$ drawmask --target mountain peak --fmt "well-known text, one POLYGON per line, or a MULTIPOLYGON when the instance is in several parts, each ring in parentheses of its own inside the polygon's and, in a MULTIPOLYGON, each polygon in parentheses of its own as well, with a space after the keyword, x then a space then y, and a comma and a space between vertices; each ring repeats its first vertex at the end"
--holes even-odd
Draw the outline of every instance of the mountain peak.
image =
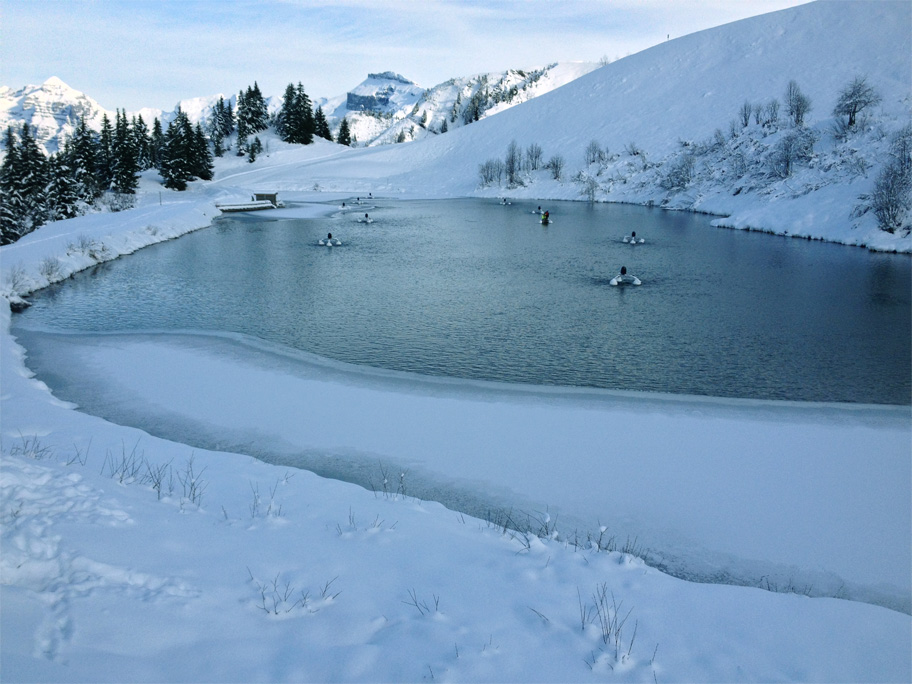
POLYGON ((368 75, 368 79, 395 81, 407 85, 417 85, 416 83, 406 78, 400 74, 390 71, 384 71, 386 72, 370 73, 368 75))
POLYGON ((48 87, 58 87, 65 88, 69 89, 70 87, 59 78, 55 76, 51 76, 41 85, 48 87))

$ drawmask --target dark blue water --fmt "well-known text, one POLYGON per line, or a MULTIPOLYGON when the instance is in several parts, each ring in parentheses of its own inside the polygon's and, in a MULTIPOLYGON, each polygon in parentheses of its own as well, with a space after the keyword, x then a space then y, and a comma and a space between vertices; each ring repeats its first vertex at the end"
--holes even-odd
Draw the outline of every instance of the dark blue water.
POLYGON ((341 361, 423 374, 549 385, 583 386, 729 397, 902 404, 912 404, 912 261, 908 256, 877 254, 857 248, 713 228, 708 217, 632 206, 548 203, 554 223, 543 227, 532 211, 539 202, 502 206, 491 200, 384 202, 321 220, 270 220, 268 212, 220 219, 215 226, 115 261, 40 293, 16 324, 91 331, 164 330, 213 330, 243 333, 341 361), (643 286, 612 287, 609 282, 623 265, 642 280, 643 286), (315 244, 330 231, 344 243, 331 249, 315 244), (634 229, 646 242, 633 248, 621 240, 634 229), (369 225, 355 221, 366 210, 375 221, 369 225))

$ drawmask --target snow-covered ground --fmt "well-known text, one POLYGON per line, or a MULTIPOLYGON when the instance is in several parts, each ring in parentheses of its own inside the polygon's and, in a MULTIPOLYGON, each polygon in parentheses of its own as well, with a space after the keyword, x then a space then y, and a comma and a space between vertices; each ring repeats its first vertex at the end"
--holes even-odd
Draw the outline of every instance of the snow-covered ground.
MULTIPOLYGON (((912 674, 910 445, 912 426, 909 407, 819 406, 644 396, 623 400, 617 395, 566 390, 532 392, 488 384, 422 380, 284 355, 231 338, 200 335, 70 337, 68 357, 104 390, 157 419, 191 421, 248 441, 254 454, 260 441, 361 463, 375 491, 233 453, 194 448, 83 413, 55 398, 27 369, 27 354, 10 333, 11 314, 0 306, 0 681, 910 681, 912 674), (701 546, 723 580, 746 565, 770 570, 761 588, 689 582, 669 576, 622 550, 642 543, 615 535, 634 519, 669 550, 675 543, 701 546), (409 483, 426 471, 459 488, 515 499, 516 511, 541 534, 526 534, 411 497, 409 483), (591 508, 590 539, 574 539, 558 510, 571 499, 591 508), (529 510, 525 504, 544 500, 555 508, 529 510)), ((129 212, 94 214, 49 225, 0 250, 0 295, 23 295, 94 264, 210 224, 217 201, 246 200, 252 191, 278 191, 285 202, 327 200, 361 194, 432 197, 477 194, 477 165, 516 138, 542 144, 546 155, 578 148, 580 157, 594 130, 554 128, 554 117, 608 117, 597 134, 602 143, 635 142, 654 155, 673 154, 679 135, 701 139, 730 118, 745 96, 718 63, 742 64, 743 46, 783 62, 756 99, 777 95, 794 76, 826 116, 836 92, 855 74, 824 70, 831 42, 881 85, 901 59, 880 43, 908 41, 908 3, 818 3, 674 41, 592 72, 586 87, 567 86, 479 123, 424 142, 377 150, 349 150, 324 142, 298 149, 273 140, 255 165, 233 156, 218 161, 216 180, 177 194, 160 188, 152 173, 144 178, 137 207, 129 212), (683 129, 685 103, 662 131, 654 111, 711 83, 719 114, 701 112, 683 129), (773 46, 796 34, 808 44, 800 54, 773 46), (637 92, 606 113, 622 82, 637 92), (628 107, 640 123, 620 127, 617 115, 628 107), (873 15, 899 11, 899 29, 873 15), (653 71, 650 89, 631 79, 653 71), (598 98, 596 114, 583 102, 598 98)), ((787 223, 844 242, 842 231, 877 230, 866 224, 853 229, 839 217, 865 178, 796 197, 749 192, 726 197, 733 225, 751 215, 753 226, 778 231, 787 223), (809 220, 821 205, 834 217, 825 223, 809 220)), ((893 128, 908 114, 909 98, 885 86, 880 119, 893 128)), ((579 198, 579 185, 539 179, 516 193, 579 198)), ((321 215, 329 205, 304 203, 270 215, 321 215)), ((909 251, 907 237, 885 235, 883 247, 909 251)))

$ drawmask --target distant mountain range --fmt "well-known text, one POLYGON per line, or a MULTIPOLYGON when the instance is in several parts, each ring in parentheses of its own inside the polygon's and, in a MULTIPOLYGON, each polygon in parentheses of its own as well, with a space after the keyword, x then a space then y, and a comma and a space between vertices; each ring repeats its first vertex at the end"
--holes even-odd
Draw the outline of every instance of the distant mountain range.
MULTIPOLYGON (((430 89, 426 89, 394 72, 372 73, 361 83, 343 95, 331 98, 314 98, 313 107, 321 106, 334 133, 343 119, 347 117, 352 135, 360 147, 416 140, 469 124, 551 91, 588 73, 600 65, 593 63, 559 63, 531 71, 511 70, 451 79, 430 89)), ((40 85, 28 85, 14 91, 9 86, 0 86, 0 131, 11 125, 29 124, 35 137, 48 153, 56 152, 73 132, 79 119, 84 117, 91 128, 100 129, 105 113, 113 123, 116 112, 104 108, 93 98, 72 88, 57 77, 52 77, 40 85)), ((178 107, 187 114, 192 123, 206 120, 221 96, 235 107, 237 95, 217 94, 183 100, 171 111, 149 108, 128 112, 128 116, 140 115, 149 127, 157 117, 165 127, 175 116, 178 107)), ((271 115, 281 108, 281 95, 266 98, 271 115)))

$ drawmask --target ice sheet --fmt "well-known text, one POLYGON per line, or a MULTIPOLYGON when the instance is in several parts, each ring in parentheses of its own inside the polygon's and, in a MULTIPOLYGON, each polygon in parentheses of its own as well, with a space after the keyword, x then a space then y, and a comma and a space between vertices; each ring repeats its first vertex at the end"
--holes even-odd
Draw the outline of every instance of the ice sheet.
POLYGON ((79 403, 86 411, 172 439, 207 448, 234 450, 380 489, 382 465, 394 490, 403 482, 409 494, 483 517, 509 515, 516 524, 554 527, 562 538, 582 537, 604 525, 620 546, 632 540, 652 563, 676 575, 704 581, 734 582, 865 600, 910 610, 910 424, 908 407, 895 407, 722 400, 438 379, 344 365, 237 336, 201 334, 86 335, 17 330, 32 366, 61 398, 79 403))

